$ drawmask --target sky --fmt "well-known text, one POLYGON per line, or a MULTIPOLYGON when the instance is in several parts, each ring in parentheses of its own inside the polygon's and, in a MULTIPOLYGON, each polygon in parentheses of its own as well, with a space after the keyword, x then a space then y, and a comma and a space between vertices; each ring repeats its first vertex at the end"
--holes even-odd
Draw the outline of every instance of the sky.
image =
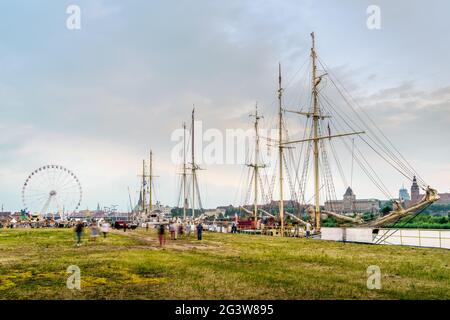
MULTIPOLYGON (((450 7, 449 1, 365 1, 357 0, 335 1, 276 1, 236 0, 158 1, 138 0, 4 1, 0 4, 0 202, 6 211, 22 208, 21 191, 25 180, 32 171, 44 165, 57 164, 67 167, 77 175, 83 188, 82 209, 116 205, 127 211, 129 186, 132 200, 136 200, 142 161, 153 149, 156 192, 156 199, 167 205, 175 205, 178 198, 179 167, 170 159, 175 142, 171 140, 172 133, 190 119, 193 104, 204 129, 250 128, 249 116, 257 100, 261 112, 270 120, 276 112, 278 62, 282 64, 284 79, 292 79, 308 54, 311 31, 315 32, 319 55, 340 80, 427 183, 444 193, 450 191, 450 66, 448 62, 450 23, 447 17, 450 7), (66 23, 70 15, 66 11, 71 4, 81 8, 81 29, 69 30, 66 23), (366 11, 370 5, 380 6, 381 29, 368 29, 366 22, 369 16, 366 11)), ((239 202, 238 186, 242 165, 208 165, 198 173, 204 208, 239 202)), ((382 197, 377 190, 366 185, 362 179, 355 178, 354 189, 358 197, 382 197)), ((409 181, 399 176, 386 178, 388 187, 395 195, 402 184, 409 187, 409 181)), ((296 80, 286 90, 286 101, 295 101, 296 80)), ((345 185, 336 189, 338 195, 345 193, 345 185)))

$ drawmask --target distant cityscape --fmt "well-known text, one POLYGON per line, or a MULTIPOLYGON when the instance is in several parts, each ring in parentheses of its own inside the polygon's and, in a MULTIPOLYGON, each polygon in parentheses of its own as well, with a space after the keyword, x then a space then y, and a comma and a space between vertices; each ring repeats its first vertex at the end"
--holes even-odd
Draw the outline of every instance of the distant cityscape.
MULTIPOLYGON (((369 212, 374 213, 378 212, 385 207, 390 204, 391 200, 381 200, 372 198, 370 199, 358 199, 352 189, 348 187, 344 195, 342 200, 326 201, 325 204, 325 209, 341 213, 364 213, 369 212)), ((419 201, 420 201, 423 196, 420 192, 420 187, 418 186, 416 177, 414 177, 409 193, 407 188, 403 187, 399 190, 398 200, 406 208, 419 201)), ((440 199, 434 205, 450 205, 450 193, 439 193, 440 199)), ((445 214, 449 212, 441 212, 445 214)))
MULTIPOLYGON (((324 209, 347 215, 358 213, 379 213, 386 207, 392 206, 391 200, 382 200, 374 198, 362 199, 358 198, 351 187, 348 187, 341 200, 327 200, 324 204, 324 209)), ((85 220, 99 220, 108 218, 108 220, 113 221, 129 220, 133 214, 139 210, 141 205, 139 202, 132 212, 119 212, 114 205, 107 207, 101 207, 99 203, 95 210, 84 209, 69 214, 68 219, 85 220)), ((415 177, 409 190, 403 186, 399 189, 398 200, 406 208, 419 201, 424 196, 420 192, 420 188, 415 177)), ((210 209, 204 209, 203 212, 208 216, 232 218, 236 214, 240 214, 240 208, 232 205, 228 205, 210 209)), ((450 210, 450 193, 439 193, 440 200, 431 206, 433 214, 449 214, 450 210)), ((168 218, 180 216, 180 208, 163 205, 158 201, 151 210, 156 214, 161 214, 168 218)), ((12 219, 20 220, 23 212, 2 211, 0 213, 0 222, 12 219)), ((303 212, 310 204, 301 204, 295 201, 287 200, 284 203, 287 210, 294 211, 296 208, 303 212)), ((277 212, 278 201, 274 201, 264 205, 258 205, 258 207, 265 208, 273 212, 277 212)), ((59 214, 54 214, 53 219, 60 219, 59 214)), ((244 206, 250 208, 252 205, 244 206)))

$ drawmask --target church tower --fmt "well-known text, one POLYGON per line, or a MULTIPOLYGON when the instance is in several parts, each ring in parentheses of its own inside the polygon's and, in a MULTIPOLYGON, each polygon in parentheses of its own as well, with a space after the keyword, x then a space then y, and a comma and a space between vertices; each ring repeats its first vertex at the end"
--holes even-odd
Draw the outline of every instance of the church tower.
POLYGON ((415 176, 413 178, 413 182, 411 188, 411 199, 412 203, 415 203, 419 201, 420 199, 420 189, 417 183, 417 180, 415 176))

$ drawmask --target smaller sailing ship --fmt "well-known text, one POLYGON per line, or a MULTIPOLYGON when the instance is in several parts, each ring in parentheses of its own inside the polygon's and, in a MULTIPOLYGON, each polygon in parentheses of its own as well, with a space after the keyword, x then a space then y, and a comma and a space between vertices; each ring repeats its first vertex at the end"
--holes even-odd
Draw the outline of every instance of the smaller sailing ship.
POLYGON ((176 211, 177 210, 182 212, 181 217, 184 222, 196 222, 205 218, 205 211, 202 204, 198 178, 198 171, 203 169, 196 163, 195 154, 195 108, 193 108, 191 118, 191 129, 188 133, 185 123, 183 123, 183 146, 182 155, 183 159, 180 176, 181 177, 176 211), (188 153, 189 149, 191 154, 190 162, 188 162, 188 153), (189 133, 190 139, 186 135, 189 133), (190 140, 190 146, 188 142, 190 140))
POLYGON ((154 179, 159 176, 154 175, 153 168, 153 151, 150 149, 148 167, 148 172, 145 159, 143 159, 142 164, 142 172, 139 176, 141 180, 140 184, 139 199, 135 207, 133 207, 130 192, 128 188, 129 195, 130 207, 132 211, 133 220, 140 222, 157 222, 163 220, 164 216, 159 207, 154 205, 154 190, 155 188, 154 179))
MULTIPOLYGON (((243 205, 238 208, 246 214, 241 214, 241 218, 238 222, 239 228, 242 230, 255 230, 260 229, 259 219, 261 212, 274 220, 275 216, 268 212, 258 206, 259 196, 260 192, 262 194, 261 198, 264 199, 265 195, 260 171, 267 166, 261 163, 260 162, 260 147, 259 124, 261 117, 258 111, 258 106, 256 103, 255 112, 256 113, 249 115, 255 119, 254 123, 255 135, 255 146, 253 163, 249 163, 246 165, 252 173, 250 178, 251 182, 250 187, 253 191, 253 204, 252 208, 247 208, 250 206, 243 205)), ((251 195, 251 190, 246 193, 251 195)))

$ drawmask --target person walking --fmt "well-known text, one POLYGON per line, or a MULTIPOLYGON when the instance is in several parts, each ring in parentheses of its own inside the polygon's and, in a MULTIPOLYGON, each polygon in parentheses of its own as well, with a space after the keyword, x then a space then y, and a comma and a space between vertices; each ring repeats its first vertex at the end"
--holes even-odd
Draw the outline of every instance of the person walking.
POLYGON ((184 234, 184 227, 182 223, 179 223, 178 232, 179 237, 182 239, 184 234))
POLYGON ((188 222, 187 221, 186 228, 186 232, 187 238, 190 238, 191 232, 191 224, 188 222))
POLYGON ((110 224, 107 222, 103 222, 103 224, 101 226, 101 231, 103 234, 104 238, 106 238, 109 231, 110 224))
POLYGON ((171 240, 175 240, 175 226, 173 222, 172 221, 169 225, 169 231, 171 236, 171 240))
POLYGON ((308 221, 306 224, 306 238, 309 238, 311 233, 311 225, 308 221))
POLYGON ((159 224, 158 231, 158 235, 160 246, 164 246, 165 242, 165 227, 162 223, 160 226, 159 224))
POLYGON ((199 224, 197 226, 197 238, 198 240, 202 240, 202 237, 203 227, 200 221, 199 224))
POLYGON ((174 240, 177 240, 178 232, 178 224, 175 220, 173 224, 174 236, 174 240))
POLYGON ((94 221, 92 221, 90 227, 91 233, 90 238, 91 236, 91 241, 96 241, 96 240, 98 236, 98 227, 96 222, 94 221))
POLYGON ((84 228, 84 224, 80 221, 79 220, 75 227, 75 234, 76 232, 77 241, 76 245, 79 246, 81 245, 81 241, 82 235, 84 228))

